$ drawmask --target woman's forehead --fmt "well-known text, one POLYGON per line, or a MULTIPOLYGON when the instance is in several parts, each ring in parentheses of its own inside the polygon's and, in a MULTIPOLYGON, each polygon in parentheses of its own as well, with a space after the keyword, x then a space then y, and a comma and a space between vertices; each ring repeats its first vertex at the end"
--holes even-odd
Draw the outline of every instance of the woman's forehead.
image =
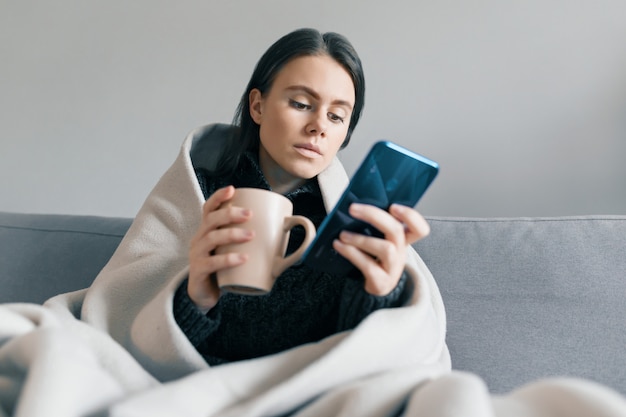
POLYGON ((334 101, 344 101, 353 107, 355 100, 355 87, 351 76, 343 66, 331 57, 327 55, 314 55, 312 56, 303 56, 295 58, 288 62, 279 72, 274 81, 274 87, 283 90, 299 90, 319 96, 319 98, 328 98, 334 101))

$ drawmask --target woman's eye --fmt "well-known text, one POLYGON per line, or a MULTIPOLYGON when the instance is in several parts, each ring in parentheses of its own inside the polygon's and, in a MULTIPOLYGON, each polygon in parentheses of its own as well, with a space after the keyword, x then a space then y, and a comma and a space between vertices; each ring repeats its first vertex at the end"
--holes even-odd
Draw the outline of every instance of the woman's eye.
POLYGON ((290 105, 295 108, 299 110, 306 110, 311 108, 311 106, 297 101, 295 100, 290 100, 290 105))
POLYGON ((339 116, 338 115, 333 113, 329 113, 329 119, 334 122, 342 123, 344 122, 344 118, 339 116))

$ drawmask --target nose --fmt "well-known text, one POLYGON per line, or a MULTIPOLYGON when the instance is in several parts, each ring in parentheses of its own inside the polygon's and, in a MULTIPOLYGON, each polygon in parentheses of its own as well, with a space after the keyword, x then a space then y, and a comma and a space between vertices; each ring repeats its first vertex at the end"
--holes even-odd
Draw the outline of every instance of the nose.
POLYGON ((314 115, 306 126, 306 132, 312 135, 317 135, 325 137, 328 124, 328 120, 325 114, 321 114, 321 112, 317 113, 314 113, 314 115))

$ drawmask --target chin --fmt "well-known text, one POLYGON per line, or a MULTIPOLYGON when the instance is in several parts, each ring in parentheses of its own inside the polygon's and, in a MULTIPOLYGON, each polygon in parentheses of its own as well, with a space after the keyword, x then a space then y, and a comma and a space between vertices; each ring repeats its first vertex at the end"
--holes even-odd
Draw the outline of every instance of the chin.
POLYGON ((306 166, 294 167, 293 175, 303 179, 310 179, 316 176, 325 169, 326 169, 329 164, 311 166, 310 165, 306 166))

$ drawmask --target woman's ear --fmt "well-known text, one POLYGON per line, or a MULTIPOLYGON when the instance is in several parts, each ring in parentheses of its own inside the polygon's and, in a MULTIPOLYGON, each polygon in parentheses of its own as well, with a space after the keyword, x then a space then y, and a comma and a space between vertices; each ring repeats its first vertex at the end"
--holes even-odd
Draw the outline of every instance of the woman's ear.
POLYGON ((255 88, 250 91, 249 96, 249 107, 250 115, 253 120, 256 124, 260 125, 262 120, 263 106, 263 99, 262 94, 259 90, 255 88))

